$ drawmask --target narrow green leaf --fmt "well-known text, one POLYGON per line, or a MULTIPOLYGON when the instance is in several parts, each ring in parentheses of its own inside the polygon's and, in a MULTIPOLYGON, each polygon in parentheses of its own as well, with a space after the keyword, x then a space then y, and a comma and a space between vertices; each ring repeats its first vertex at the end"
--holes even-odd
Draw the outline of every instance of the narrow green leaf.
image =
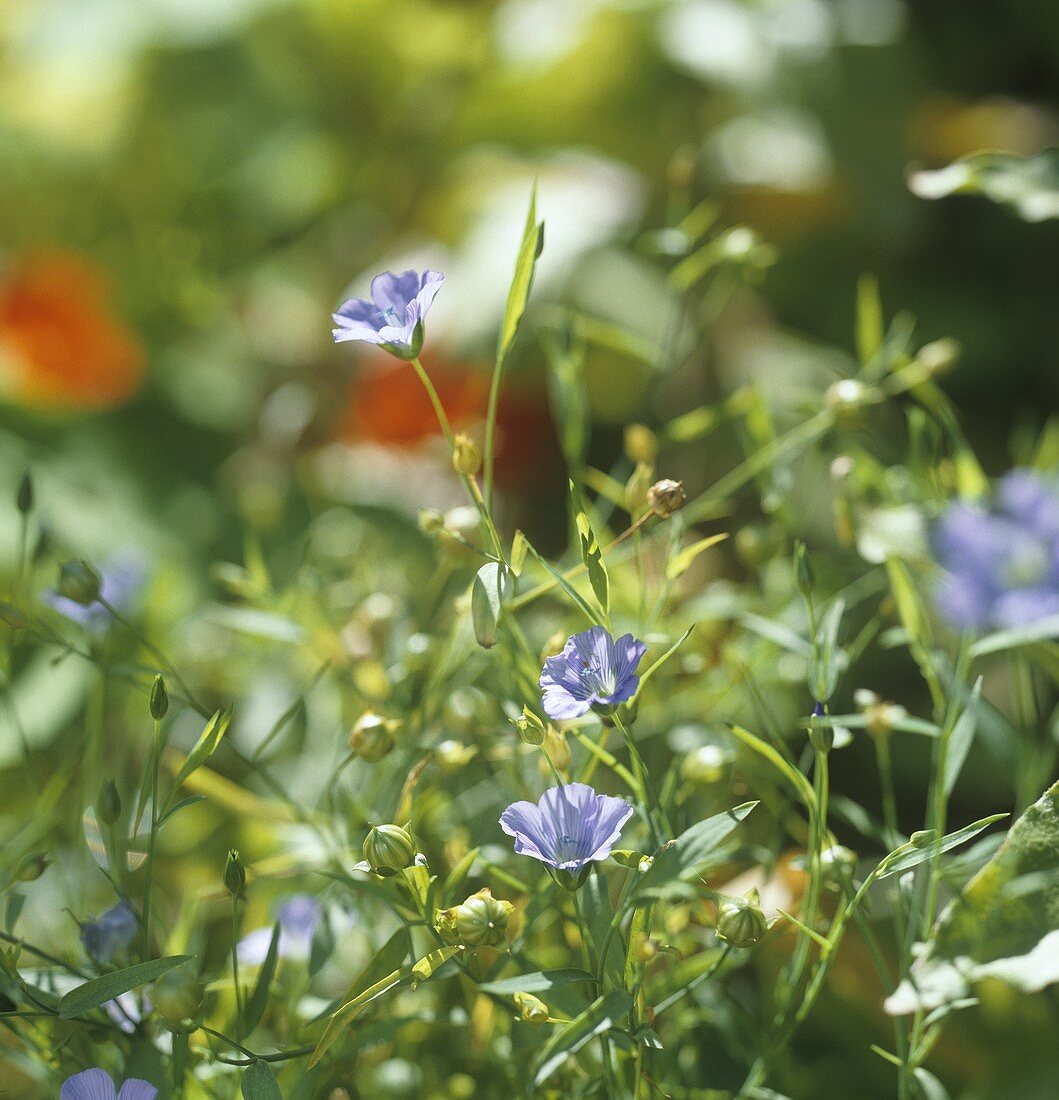
POLYGON ((977 722, 977 711, 981 696, 983 680, 980 676, 972 691, 970 698, 950 734, 945 759, 943 787, 947 799, 951 794, 972 744, 977 722))
POLYGON ((581 559, 587 571, 592 589, 605 617, 609 614, 609 578, 598 541, 592 528, 585 504, 574 482, 570 480, 568 484, 579 538, 581 559))
POLYGON ((455 893, 465 882, 480 852, 480 847, 475 847, 470 850, 453 868, 445 880, 441 893, 443 904, 447 902, 451 904, 454 900, 455 893))
POLYGON ((508 995, 516 992, 537 993, 546 992, 556 987, 576 983, 595 981, 595 976, 587 971, 573 968, 565 968, 532 972, 481 984, 478 988, 485 993, 508 995))
POLYGON ((489 649, 495 644, 498 625, 502 614, 504 602, 510 597, 513 585, 512 577, 506 566, 496 562, 488 562, 479 569, 472 584, 471 603, 472 622, 477 643, 483 648, 489 649))
POLYGON ((663 654, 641 675, 639 684, 635 693, 634 700, 641 695, 646 684, 651 678, 679 649, 695 629, 695 623, 682 634, 682 636, 663 654))
POLYGON ((728 533, 722 533, 704 538, 683 549, 666 563, 666 577, 670 580, 675 580, 684 574, 698 556, 704 551, 728 538, 728 533))
POLYGON ((556 570, 545 560, 531 544, 530 551, 536 560, 555 581, 563 591, 586 617, 590 623, 602 625, 599 613, 592 609, 584 597, 556 570))
POLYGON ((527 538, 521 530, 516 530, 512 543, 509 563, 511 571, 515 577, 521 576, 528 550, 527 538))
POLYGON ((281 933, 281 927, 278 921, 273 928, 269 946, 255 985, 244 1012, 244 1029, 247 1034, 253 1031, 263 1016, 267 1003, 271 985, 277 965, 279 940, 281 933))
POLYGON ((69 991, 59 1000, 59 1016, 64 1019, 70 1019, 84 1014, 129 991, 154 980, 164 974, 189 961, 194 956, 180 955, 143 962, 93 979, 69 991))
POLYGON ((634 895, 658 895, 668 884, 695 877, 714 855, 718 846, 759 803, 755 801, 745 803, 693 825, 673 841, 663 847, 634 889, 634 895))
POLYGON ((559 1068, 566 1059, 581 1049, 597 1036, 611 1029, 632 1006, 632 997, 623 990, 615 990, 601 997, 569 1023, 555 1031, 541 1050, 534 1085, 539 1086, 559 1068))
POLYGON ((986 817, 920 848, 905 846, 883 860, 883 868, 877 877, 881 879, 897 873, 902 873, 953 848, 971 839, 988 827, 1009 815, 1004 812, 986 817))
POLYGON ((218 747, 229 727, 233 713, 231 705, 222 711, 217 711, 211 718, 177 774, 163 810, 168 809, 168 805, 185 780, 195 771, 209 760, 218 747))
POLYGON ((971 656, 976 658, 999 652, 1013 649, 1043 641, 1059 638, 1059 614, 1053 614, 1027 625, 999 631, 986 635, 971 646, 970 651, 971 656))
POLYGON ((791 764, 772 746, 744 728, 736 725, 728 725, 734 736, 755 753, 768 761, 787 778, 799 793, 801 799, 808 810, 813 811, 816 805, 816 796, 812 786, 803 774, 791 764))
POLYGON ((509 291, 498 342, 497 356, 499 360, 505 359, 513 343, 526 308, 530 292, 536 261, 543 246, 544 224, 537 222, 536 209, 537 188, 535 183, 532 189, 528 213, 516 263, 513 280, 509 291))
POLYGON ((241 1092, 244 1100, 283 1100, 282 1095, 271 1068, 268 1063, 259 1059, 252 1062, 243 1073, 241 1084, 241 1092))

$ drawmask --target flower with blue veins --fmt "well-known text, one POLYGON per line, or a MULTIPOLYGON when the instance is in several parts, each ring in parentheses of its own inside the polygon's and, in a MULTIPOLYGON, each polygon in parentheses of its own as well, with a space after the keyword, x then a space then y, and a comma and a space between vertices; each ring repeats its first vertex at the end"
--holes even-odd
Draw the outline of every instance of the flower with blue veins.
POLYGON ((121 1086, 120 1091, 116 1090, 113 1080, 107 1072, 99 1068, 93 1068, 68 1077, 61 1087, 59 1100, 154 1100, 158 1093, 157 1088, 144 1080, 136 1078, 127 1078, 121 1086))
POLYGON ((86 922, 81 925, 81 940, 88 954, 99 963, 108 963, 116 956, 126 951, 137 933, 138 921, 135 913, 126 901, 122 900, 103 913, 96 921, 86 922))
POLYGON ((1031 470, 1012 470, 998 482, 995 507, 987 509, 962 503, 952 504, 937 524, 934 540, 937 556, 945 572, 934 594, 939 613, 956 629, 1008 628, 1024 626, 1059 612, 1059 479, 1031 470))
POLYGON ((536 804, 526 801, 515 802, 504 811, 499 820, 502 830, 515 839, 514 852, 542 861, 563 885, 573 888, 581 885, 592 863, 607 859, 626 822, 633 813, 633 807, 623 799, 599 794, 591 786, 575 782, 546 790, 536 804))
POLYGON ((376 276, 371 283, 371 300, 355 298, 347 300, 333 316, 335 342, 362 341, 379 346, 398 358, 408 360, 417 357, 423 342, 423 321, 444 280, 444 275, 428 269, 421 274, 412 269, 398 274, 387 272, 376 276))
POLYGON ((568 639, 561 653, 546 660, 540 679, 543 708, 548 716, 555 720, 565 720, 579 717, 592 709, 606 713, 618 704, 632 698, 640 685, 636 669, 646 650, 646 645, 628 633, 616 639, 603 627, 597 625, 568 639))
MULTIPOLYGON (((310 955, 313 937, 323 915, 322 905, 313 897, 306 894, 298 894, 290 897, 279 906, 276 914, 280 929, 277 951, 278 957, 296 961, 307 961, 310 955)), ((239 961, 247 965, 259 965, 264 962, 270 945, 273 931, 271 926, 254 929, 238 942, 237 951, 239 961)))

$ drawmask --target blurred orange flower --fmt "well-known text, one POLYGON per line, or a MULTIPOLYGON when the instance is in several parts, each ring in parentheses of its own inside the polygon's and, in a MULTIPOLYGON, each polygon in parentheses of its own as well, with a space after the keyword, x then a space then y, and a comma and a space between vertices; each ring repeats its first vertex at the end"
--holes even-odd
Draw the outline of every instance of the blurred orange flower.
MULTIPOLYGON (((339 435, 348 442, 370 442, 393 447, 412 447, 440 433, 434 410, 417 376, 406 364, 386 362, 360 370, 352 384, 348 403, 339 427, 339 435)), ((502 394, 498 411, 498 447, 496 459, 497 483, 511 489, 533 484, 558 454, 547 401, 544 395, 508 387, 502 394)), ((484 420, 490 379, 487 369, 424 358, 424 363, 454 429, 464 428, 484 420)))
POLYGON ((0 273, 0 393, 17 403, 39 408, 62 409, 102 409, 120 405, 136 391, 143 377, 144 355, 136 336, 110 312, 105 276, 88 258, 71 252, 20 258, 0 273))

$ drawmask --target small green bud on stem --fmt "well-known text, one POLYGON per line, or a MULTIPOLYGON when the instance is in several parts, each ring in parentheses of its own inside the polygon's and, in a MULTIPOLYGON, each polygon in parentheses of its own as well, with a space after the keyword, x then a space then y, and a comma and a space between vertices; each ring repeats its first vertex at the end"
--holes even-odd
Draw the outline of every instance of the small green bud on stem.
POLYGON ((169 699, 164 679, 159 673, 155 678, 151 688, 149 705, 152 718, 156 721, 161 721, 167 714, 169 707, 169 699))
POLYGON ((64 563, 60 569, 57 588, 60 595, 82 606, 89 606, 99 599, 101 588, 101 578, 97 571, 82 559, 64 563))
POLYGON ((100 820, 107 825, 112 825, 117 822, 121 815, 122 805, 115 779, 108 779, 103 784, 100 790, 96 805, 96 811, 100 820))
POLYGON ((246 872, 240 860, 238 851, 234 849, 229 849, 223 877, 223 885, 234 898, 240 898, 244 895, 246 883, 246 872))

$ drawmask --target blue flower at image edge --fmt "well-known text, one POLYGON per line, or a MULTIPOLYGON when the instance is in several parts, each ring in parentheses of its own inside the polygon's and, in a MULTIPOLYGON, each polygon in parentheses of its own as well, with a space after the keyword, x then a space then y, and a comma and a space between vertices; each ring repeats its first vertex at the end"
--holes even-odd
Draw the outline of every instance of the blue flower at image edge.
POLYGON ((550 718, 557 720, 573 719, 586 713, 595 706, 609 707, 628 700, 634 695, 640 683, 636 669, 646 650, 646 644, 627 633, 616 639, 603 626, 594 626, 588 630, 570 637, 561 653, 546 660, 540 679, 543 709, 550 718))
POLYGON ((536 804, 526 801, 515 802, 504 811, 499 820, 502 830, 515 839, 514 852, 539 860, 555 870, 577 872, 583 870, 589 863, 607 859, 634 807, 621 798, 597 794, 590 786, 576 782, 546 790, 536 804))
POLYGON ((376 276, 371 283, 371 301, 355 298, 347 300, 332 317, 336 327, 333 331, 334 342, 361 341, 380 346, 399 358, 410 359, 418 355, 423 339, 422 323, 444 280, 444 274, 429 270, 419 273, 409 270, 399 274, 388 272, 376 276))
POLYGON ((989 510, 962 503, 952 504, 937 523, 934 539, 937 557, 945 572, 934 596, 940 614, 956 629, 1007 628, 1024 626, 1059 612, 1059 479, 1028 470, 1013 470, 998 482, 996 506, 989 510))
POLYGON ((71 1076, 61 1085, 60 1100, 154 1100, 158 1092, 156 1087, 141 1079, 126 1079, 118 1092, 110 1075, 102 1069, 93 1068, 71 1076))

